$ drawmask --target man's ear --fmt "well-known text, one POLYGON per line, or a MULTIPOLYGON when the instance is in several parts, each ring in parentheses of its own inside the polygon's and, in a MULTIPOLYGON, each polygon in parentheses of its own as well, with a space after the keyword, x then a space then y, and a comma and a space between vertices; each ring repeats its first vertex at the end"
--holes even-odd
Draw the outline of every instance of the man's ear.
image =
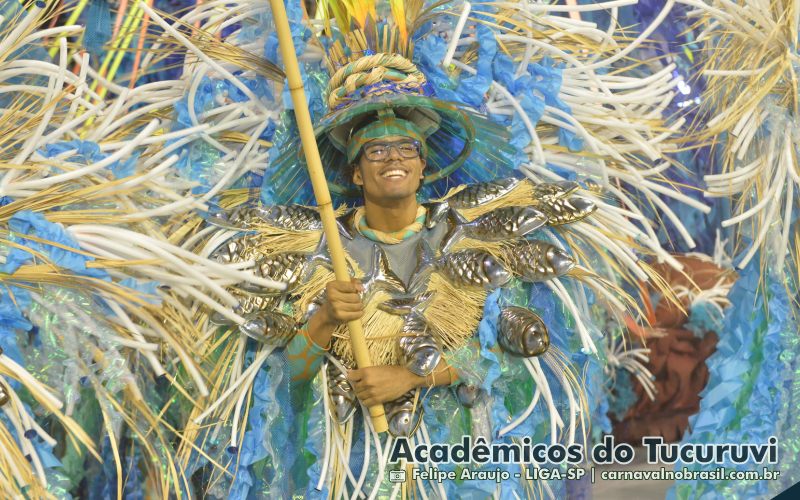
POLYGON ((427 165, 426 161, 424 158, 420 158, 422 165, 420 178, 424 178, 425 176, 424 172, 427 165))
POLYGON ((352 180, 355 185, 359 186, 363 186, 363 179, 361 174, 360 167, 357 163, 353 169, 353 175, 352 180))

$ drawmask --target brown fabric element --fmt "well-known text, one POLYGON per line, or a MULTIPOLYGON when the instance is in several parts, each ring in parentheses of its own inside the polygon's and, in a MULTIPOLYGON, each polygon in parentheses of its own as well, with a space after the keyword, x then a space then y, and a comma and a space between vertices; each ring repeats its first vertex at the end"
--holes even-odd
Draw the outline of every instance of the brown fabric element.
MULTIPOLYGON (((712 288, 722 278, 729 283, 735 281, 736 275, 734 271, 722 269, 712 262, 693 256, 676 256, 677 260, 686 267, 683 272, 677 271, 666 264, 655 264, 651 267, 668 282, 673 288, 680 287, 685 287, 695 292, 712 288)), ((684 324, 688 319, 686 313, 668 301, 660 300, 655 309, 656 322, 654 326, 677 328, 684 324)), ((683 305, 687 311, 690 304, 684 300, 683 305)))
POLYGON ((639 384, 634 383, 634 389, 638 398, 637 403, 632 406, 622 420, 613 424, 613 433, 617 441, 627 442, 639 446, 643 436, 662 436, 667 443, 680 440, 688 425, 688 418, 699 410, 699 394, 707 383, 709 375, 704 361, 716 350, 717 336, 712 332, 707 333, 703 339, 699 339, 689 330, 678 328, 662 329, 665 336, 661 338, 648 340, 647 346, 651 349, 650 361, 647 365, 655 377, 656 398, 653 402, 647 397, 639 384))
MULTIPOLYGON (((715 352, 718 338, 714 332, 708 332, 702 339, 682 326, 688 321, 687 312, 666 300, 659 300, 654 311, 654 320, 650 327, 641 329, 646 339, 633 339, 634 347, 644 346, 650 349, 650 360, 646 365, 655 377, 656 398, 652 402, 637 381, 632 384, 638 400, 619 421, 613 421, 613 433, 617 440, 639 445, 643 436, 662 436, 666 442, 673 442, 681 439, 688 426, 688 418, 699 411, 700 393, 707 384, 709 375, 705 362, 708 357, 715 352)), ((656 264, 652 266, 673 288, 685 287, 694 293, 713 288, 721 279, 729 284, 736 279, 736 273, 719 267, 708 259, 689 255, 675 257, 685 266, 683 272, 676 271, 665 264, 656 264)), ((690 304, 688 299, 682 299, 682 306, 688 311, 690 304)))

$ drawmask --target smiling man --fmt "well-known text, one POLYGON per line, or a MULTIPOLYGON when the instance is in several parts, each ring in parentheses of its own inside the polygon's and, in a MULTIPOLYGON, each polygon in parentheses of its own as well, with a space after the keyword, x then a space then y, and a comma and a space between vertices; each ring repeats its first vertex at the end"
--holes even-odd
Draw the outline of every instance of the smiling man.
MULTIPOLYGON (((390 272, 399 278, 404 286, 408 288, 416 265, 415 250, 422 238, 430 245, 438 246, 446 229, 445 224, 427 223, 428 210, 417 201, 417 194, 424 178, 427 148, 424 136, 412 122, 385 115, 353 132, 347 144, 347 158, 351 167, 353 184, 361 188, 364 204, 353 212, 350 223, 354 231, 345 238, 345 250, 360 264, 368 266, 378 248, 386 256, 390 272)), ((358 399, 366 406, 394 401, 417 388, 452 384, 457 377, 445 362, 434 356, 440 362, 431 364, 431 352, 426 350, 421 359, 410 360, 412 365, 379 365, 364 369, 349 370, 347 377, 358 399), (414 363, 430 365, 424 369, 415 369, 414 363)), ((360 318, 364 315, 363 286, 358 280, 347 282, 333 280, 327 284, 325 292, 326 300, 308 322, 308 336, 315 346, 328 350, 336 327, 360 318)), ((413 418, 406 420, 402 415, 389 422, 393 433, 405 434, 413 430, 405 424, 412 424, 413 418)))

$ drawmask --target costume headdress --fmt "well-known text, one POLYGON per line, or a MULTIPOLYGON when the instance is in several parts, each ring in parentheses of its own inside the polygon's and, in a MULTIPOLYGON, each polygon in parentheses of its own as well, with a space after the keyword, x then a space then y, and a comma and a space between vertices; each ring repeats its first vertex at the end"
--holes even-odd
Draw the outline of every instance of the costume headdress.
MULTIPOLYGON (((0 139, 0 348, 0 490, 18 496, 45 497, 63 487, 55 452, 64 458, 71 485, 135 495, 145 483, 152 496, 174 496, 199 479, 221 494, 230 485, 231 497, 285 495, 333 484, 337 492, 385 496, 383 443, 342 445, 343 437, 360 435, 357 418, 342 433, 330 426, 330 414, 317 406, 297 415, 285 389, 288 378, 280 345, 296 335, 295 318, 274 309, 287 307, 299 315, 304 304, 284 300, 286 294, 310 296, 302 279, 307 262, 323 273, 315 254, 321 224, 316 210, 298 206, 245 207, 242 184, 262 171, 273 136, 280 154, 270 156, 264 184, 275 191, 268 204, 311 202, 299 150, 267 125, 286 106, 260 82, 231 69, 231 64, 253 71, 246 51, 233 53, 224 42, 262 46, 271 22, 257 2, 233 0, 220 12, 216 1, 199 4, 176 24, 144 2, 133 2, 103 66, 125 53, 142 17, 144 36, 159 26, 156 57, 142 57, 141 74, 154 72, 168 38, 187 53, 184 78, 127 88, 137 69, 120 78, 89 67, 97 59, 69 54, 77 26, 42 29, 58 11, 6 1, 2 14, 9 29, 0 30, 0 80, 10 84, 0 139), (205 225, 205 209, 215 198, 232 212, 219 228, 205 225), (42 43, 60 57, 48 64, 26 46, 42 43), (361 470, 350 470, 349 454, 366 450, 361 470), (106 102, 98 86, 118 96, 106 102), (71 442, 54 448, 60 434, 71 442), (309 452, 315 465, 303 470, 309 452)), ((527 149, 525 173, 532 181, 602 176, 612 196, 598 205, 591 222, 569 219, 594 205, 573 196, 578 183, 534 184, 503 180, 462 190, 444 202, 471 221, 447 238, 453 250, 491 218, 525 216, 528 231, 542 220, 532 207, 498 206, 513 186, 525 187, 556 228, 549 239, 574 249, 575 272, 593 266, 603 277, 589 276, 595 301, 566 277, 518 294, 524 306, 545 311, 554 347, 594 346, 586 320, 597 317, 595 306, 617 312, 625 306, 609 290, 618 276, 646 279, 648 267, 635 261, 632 240, 668 260, 642 207, 621 186, 631 186, 674 221, 678 218, 660 196, 684 197, 662 184, 663 159, 672 131, 657 120, 673 86, 669 75, 639 78, 612 67, 633 49, 619 47, 613 26, 607 30, 547 12, 579 11, 587 6, 501 2, 483 4, 476 33, 434 28, 424 38, 414 38, 432 17, 417 0, 392 4, 388 21, 374 2, 321 2, 329 72, 338 79, 326 95, 329 110, 317 114, 324 162, 337 193, 348 192, 343 145, 352 129, 379 113, 427 137, 430 195, 451 185, 503 177, 505 140, 490 135, 501 130, 456 101, 455 77, 437 69, 429 50, 460 47, 445 65, 478 78, 462 82, 468 103, 484 105, 512 128, 515 146, 527 149), (424 58, 414 56, 414 46, 425 43, 424 58)), ((499 355, 487 345, 467 346, 448 360, 470 384, 457 394, 478 418, 466 417, 462 407, 429 405, 435 414, 451 434, 576 440, 576 423, 591 412, 577 408, 587 384, 559 366, 569 359, 586 366, 583 355, 527 358, 537 346, 510 333, 522 331, 541 341, 542 321, 516 308, 505 308, 503 317, 482 288, 457 307, 436 308, 441 293, 419 304, 434 325, 435 315, 458 325, 484 318, 481 341, 505 325, 497 341, 525 360, 499 355), (568 401, 566 433, 554 402, 568 401), (495 401, 511 403, 490 406, 483 388, 491 386, 495 401), (534 398, 527 410, 520 394, 534 398)), ((526 277, 540 279, 543 271, 565 271, 570 263, 558 249, 539 243, 499 255, 519 265, 549 259, 558 266, 527 265, 526 277)), ((504 277, 471 272, 476 261, 459 258, 448 267, 469 283, 504 277)), ((436 485, 438 497, 476 494, 454 483, 436 485)), ((636 367, 639 351, 626 358, 614 351, 617 366, 636 367)), ((312 390, 292 392, 325 404, 316 382, 312 390)), ((326 382, 337 390, 347 383, 339 369, 326 382)), ((308 66, 309 85, 330 79, 308 66)), ((303 29, 296 1, 288 3, 295 24, 303 29)), ((380 257, 369 278, 386 277, 380 257)), ((421 248, 421 260, 436 263, 438 258, 421 248)), ((505 247, 479 241, 482 248, 499 252, 505 247)), ((417 305, 398 302, 387 305, 397 311, 417 305)), ((410 345, 417 353, 431 346, 421 342, 410 345)), ((414 314, 402 326, 418 327, 414 314)))
MULTIPOLYGON (((324 21, 326 35, 332 40, 325 61, 330 77, 325 93, 326 113, 316 129, 317 140, 332 195, 345 202, 357 199, 361 194, 350 178, 350 170, 345 167, 353 162, 362 145, 379 136, 404 135, 420 140, 426 161, 424 196, 435 197, 444 195, 449 188, 467 181, 486 181, 510 175, 513 167, 509 158, 513 151, 507 144, 507 131, 464 104, 440 99, 422 71, 413 62, 413 31, 419 24, 420 6, 407 10, 401 2, 391 2, 392 17, 379 18, 375 0, 368 2, 339 1, 320 3, 319 8, 324 21)), ((304 167, 298 148, 286 147, 271 169, 272 175, 267 179, 275 202, 287 201, 289 196, 297 202, 296 169, 304 167)))

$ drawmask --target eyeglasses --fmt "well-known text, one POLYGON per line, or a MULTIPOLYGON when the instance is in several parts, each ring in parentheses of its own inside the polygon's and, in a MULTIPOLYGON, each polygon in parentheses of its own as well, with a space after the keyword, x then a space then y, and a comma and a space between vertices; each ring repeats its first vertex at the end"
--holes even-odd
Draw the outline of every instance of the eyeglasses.
POLYGON ((366 158, 371 161, 384 161, 389 158, 391 149, 395 149, 403 159, 411 159, 420 157, 420 143, 414 140, 388 143, 370 143, 364 146, 363 151, 366 158))

